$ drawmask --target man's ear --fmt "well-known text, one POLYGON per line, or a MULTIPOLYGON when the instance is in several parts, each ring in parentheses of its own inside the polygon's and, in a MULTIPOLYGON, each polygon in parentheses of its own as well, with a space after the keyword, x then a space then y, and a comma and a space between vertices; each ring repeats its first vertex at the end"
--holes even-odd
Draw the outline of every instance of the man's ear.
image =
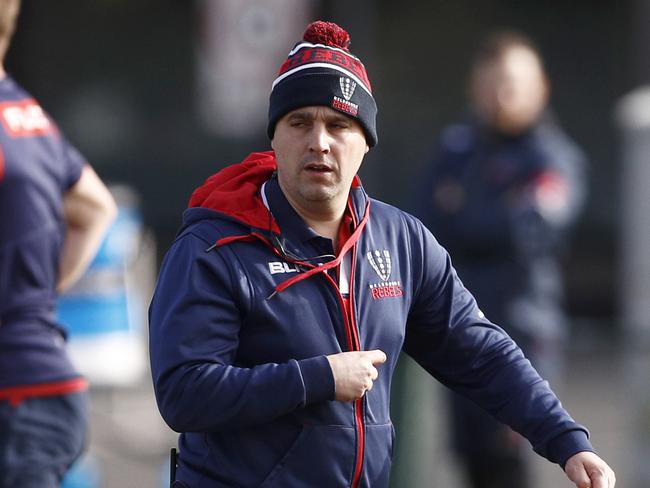
POLYGON ((370 148, 368 144, 367 143, 364 154, 367 154, 370 148))
POLYGON ((271 148, 275 151, 274 143, 274 139, 275 138, 271 139, 271 148))

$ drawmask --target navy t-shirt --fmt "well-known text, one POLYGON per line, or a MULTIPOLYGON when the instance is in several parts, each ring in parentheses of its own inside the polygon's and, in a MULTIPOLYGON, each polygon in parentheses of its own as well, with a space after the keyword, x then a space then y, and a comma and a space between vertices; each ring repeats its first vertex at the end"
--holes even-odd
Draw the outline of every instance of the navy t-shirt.
POLYGON ((64 330, 55 320, 56 285, 58 274, 59 259, 64 237, 63 194, 79 180, 85 160, 64 138, 55 124, 32 97, 10 78, 0 79, 0 388, 60 381, 78 376, 69 361, 64 349, 64 330))

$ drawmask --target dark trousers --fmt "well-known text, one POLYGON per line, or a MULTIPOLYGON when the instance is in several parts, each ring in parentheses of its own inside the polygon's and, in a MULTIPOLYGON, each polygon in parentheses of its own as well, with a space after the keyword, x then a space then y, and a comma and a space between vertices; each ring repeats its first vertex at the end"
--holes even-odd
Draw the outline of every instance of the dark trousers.
POLYGON ((0 488, 59 488, 66 471, 81 454, 84 450, 87 428, 87 393, 74 393, 58 396, 28 398, 15 406, 6 401, 0 401, 0 488))
POLYGON ((526 461, 526 454, 530 447, 526 440, 496 420, 470 401, 452 393, 451 403, 453 447, 457 454, 469 488, 525 488, 530 486, 529 467, 526 461))

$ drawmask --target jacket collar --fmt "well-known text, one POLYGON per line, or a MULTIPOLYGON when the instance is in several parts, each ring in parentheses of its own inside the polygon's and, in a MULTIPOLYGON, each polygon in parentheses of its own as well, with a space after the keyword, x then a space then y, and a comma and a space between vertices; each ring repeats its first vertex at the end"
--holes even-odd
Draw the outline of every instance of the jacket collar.
POLYGON ((305 222, 291 205, 281 189, 276 174, 273 174, 271 178, 264 183, 261 189, 262 198, 279 226, 282 230, 282 234, 290 240, 296 240, 303 243, 322 237, 306 224, 305 222))

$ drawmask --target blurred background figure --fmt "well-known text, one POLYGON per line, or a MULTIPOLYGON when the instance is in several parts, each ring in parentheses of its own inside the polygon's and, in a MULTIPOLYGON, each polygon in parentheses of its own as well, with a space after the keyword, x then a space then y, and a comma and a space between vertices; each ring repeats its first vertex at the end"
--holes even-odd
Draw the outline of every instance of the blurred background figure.
MULTIPOLYGON (((499 31, 488 36, 481 45, 472 64, 469 84, 470 112, 463 122, 447 126, 443 131, 420 199, 418 214, 450 253, 461 278, 489 319, 505 327, 543 376, 555 383, 560 367, 567 326, 562 305, 561 269, 558 261, 565 244, 567 233, 582 207, 585 195, 583 154, 558 125, 548 109, 549 85, 539 51, 525 35, 513 31, 499 31)), ((531 486, 524 439, 455 394, 451 399, 452 441, 468 486, 474 488, 522 488, 531 486)))
POLYGON ((116 213, 115 203, 109 191, 78 151, 67 142, 54 122, 31 95, 22 89, 4 70, 4 58, 12 37, 20 7, 20 0, 0 0, 0 242, 0 487, 43 488, 58 488, 66 471, 80 455, 86 442, 87 422, 87 383, 71 362, 65 348, 66 330, 55 318, 55 302, 58 293, 70 287, 82 274, 92 259, 116 213))

